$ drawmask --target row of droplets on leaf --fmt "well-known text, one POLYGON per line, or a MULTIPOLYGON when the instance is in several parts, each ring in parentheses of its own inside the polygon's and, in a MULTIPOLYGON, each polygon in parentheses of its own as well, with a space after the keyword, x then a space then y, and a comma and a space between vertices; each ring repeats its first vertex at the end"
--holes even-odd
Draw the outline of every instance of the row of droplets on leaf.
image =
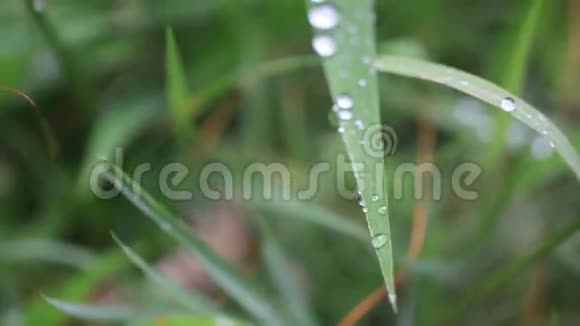
MULTIPOLYGON (((336 54, 338 47, 334 37, 332 35, 332 31, 339 26, 341 20, 341 16, 336 6, 323 0, 311 0, 312 5, 308 12, 308 19, 311 25, 317 32, 312 41, 312 46, 315 52, 322 58, 329 58, 336 54)), ((342 123, 353 120, 353 114, 354 100, 349 94, 345 93, 338 96, 334 99, 333 112, 339 120, 340 124, 338 128, 338 133, 345 133, 345 128, 342 123)), ((380 233, 373 236, 372 245, 375 249, 379 249, 388 243, 388 235, 380 233)), ((364 130, 365 126, 362 120, 355 120, 354 125, 360 130, 364 130)), ((368 213, 368 208, 361 196, 359 202, 364 213, 368 213)), ((387 207, 383 205, 378 208, 378 213, 382 215, 387 215, 387 207)), ((366 87, 369 82, 365 79, 358 79, 357 84, 361 87, 366 87)), ((363 57, 363 64, 372 65, 372 61, 370 57, 363 57)), ((376 194, 371 197, 374 202, 377 202, 382 198, 376 194)))

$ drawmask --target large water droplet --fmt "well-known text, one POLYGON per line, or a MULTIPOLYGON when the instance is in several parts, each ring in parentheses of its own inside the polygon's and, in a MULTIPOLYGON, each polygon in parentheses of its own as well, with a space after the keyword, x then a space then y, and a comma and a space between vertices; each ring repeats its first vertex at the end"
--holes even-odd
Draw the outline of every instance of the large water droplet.
POLYGON ((387 212, 387 207, 383 205, 384 206, 379 207, 378 210, 379 214, 385 215, 387 212))
POLYGON ((336 99, 336 103, 340 109, 350 109, 353 107, 354 103, 354 102, 351 96, 347 94, 341 94, 343 95, 339 95, 336 99))
POLYGON ((331 29, 337 26, 340 20, 340 15, 338 11, 334 5, 328 4, 323 4, 318 6, 312 7, 308 12, 308 19, 310 23, 314 28, 319 29, 326 30, 331 29))
POLYGON ((347 121, 352 119, 353 115, 352 111, 349 109, 340 109, 337 113, 338 116, 340 120, 347 121))
POLYGON ((319 56, 324 57, 330 57, 336 53, 336 42, 331 36, 327 35, 316 35, 312 41, 312 45, 315 51, 319 56))
POLYGON ((515 100, 509 97, 505 97, 507 98, 502 99, 501 104, 500 104, 502 109, 507 112, 509 112, 514 111, 517 106, 515 100))
POLYGON ((372 239, 372 246, 377 250, 381 248, 387 244, 388 240, 388 239, 387 235, 383 234, 376 234, 372 239))

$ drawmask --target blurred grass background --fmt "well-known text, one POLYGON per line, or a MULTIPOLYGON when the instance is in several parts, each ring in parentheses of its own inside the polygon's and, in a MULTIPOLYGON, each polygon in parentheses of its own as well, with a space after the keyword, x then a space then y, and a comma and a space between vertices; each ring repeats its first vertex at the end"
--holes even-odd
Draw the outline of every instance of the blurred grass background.
MULTIPOLYGON (((333 161, 344 148, 327 114, 331 105, 323 74, 310 50, 311 32, 302 0, 149 1, 4 0, 0 4, 0 85, 20 90, 37 102, 42 120, 24 99, 7 90, 0 93, 0 307, 1 325, 38 325, 95 324, 71 319, 47 303, 40 294, 78 302, 120 303, 147 308, 174 307, 169 297, 148 283, 110 237, 110 230, 184 288, 203 290, 215 304, 246 320, 238 304, 225 295, 175 243, 141 218, 141 213, 123 199, 99 200, 88 191, 89 172, 96 157, 111 156, 115 148, 123 147, 125 171, 147 161, 154 171, 144 177, 144 188, 159 196, 156 176, 165 164, 179 160, 192 171, 180 188, 195 191, 191 201, 167 203, 194 226, 195 232, 266 293, 274 293, 264 258, 265 242, 262 227, 255 223, 259 214, 272 228, 267 234, 286 252, 288 272, 320 325, 335 324, 383 282, 365 232, 364 218, 356 202, 337 196, 334 172, 323 175, 318 196, 307 203, 270 203, 267 209, 249 202, 223 203, 202 198, 196 176, 206 162, 221 161, 239 172, 251 162, 279 162, 291 166, 295 183, 306 184, 308 167, 319 161, 333 161), (51 127, 58 147, 52 150, 42 119, 51 127)), ((384 300, 373 306, 357 324, 430 325, 440 323, 479 325, 576 325, 580 320, 578 308, 580 276, 580 236, 574 236, 580 211, 578 182, 559 157, 540 147, 532 132, 473 100, 438 86, 389 76, 380 77, 382 120, 398 132, 399 149, 387 164, 390 172, 400 163, 432 160, 447 177, 461 162, 475 162, 483 167, 482 177, 472 186, 480 193, 476 201, 462 201, 451 192, 449 178, 445 179, 442 201, 414 200, 410 178, 405 196, 390 205, 396 266, 409 270, 399 283, 402 311, 394 316, 384 300), (410 243, 421 227, 426 228, 424 243, 409 252, 410 243)), ((580 8, 577 1, 506 1, 411 0, 402 2, 376 1, 378 52, 420 57, 454 66, 486 78, 522 96, 554 121, 579 148, 580 8)), ((354 188, 354 180, 348 175, 346 182, 354 188)))

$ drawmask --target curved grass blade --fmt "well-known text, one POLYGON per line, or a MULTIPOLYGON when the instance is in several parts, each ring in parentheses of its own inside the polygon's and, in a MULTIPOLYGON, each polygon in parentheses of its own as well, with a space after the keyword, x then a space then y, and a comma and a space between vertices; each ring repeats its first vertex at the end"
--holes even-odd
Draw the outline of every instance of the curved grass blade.
POLYGON ((50 304, 61 311, 69 315, 80 319, 89 320, 112 321, 125 321, 135 317, 138 313, 136 310, 130 307, 117 304, 111 305, 82 304, 69 302, 56 299, 55 298, 45 297, 44 299, 50 304))
POLYGON ((219 286, 236 300, 239 304, 260 321, 268 325, 283 325, 284 323, 279 319, 275 309, 271 306, 269 301, 258 292, 251 283, 244 279, 226 262, 218 256, 202 241, 196 237, 178 217, 157 201, 136 182, 123 172, 121 168, 113 164, 109 163, 112 169, 102 175, 117 187, 125 197, 161 228, 166 233, 195 255, 199 261, 219 286))
POLYGON ((376 48, 374 24, 375 17, 373 0, 336 0, 331 3, 311 3, 308 15, 309 19, 315 30, 315 35, 312 42, 314 49, 322 59, 324 70, 330 90, 335 102, 340 122, 339 132, 342 131, 342 138, 349 156, 361 197, 367 222, 380 267, 393 309, 396 311, 396 297, 394 281, 392 246, 388 210, 388 198, 384 180, 384 160, 382 151, 378 154, 368 152, 364 144, 370 130, 375 129, 381 133, 378 85, 376 71, 371 62, 376 56, 376 48))
POLYGON ((562 132, 539 111, 521 99, 500 87, 486 80, 468 73, 447 66, 404 57, 382 56, 375 62, 375 66, 381 71, 425 80, 445 85, 477 98, 489 104, 507 111, 514 117, 546 137, 550 140, 562 158, 580 180, 580 158, 576 150, 562 132))
POLYGON ((40 124, 45 141, 46 141, 47 149, 49 156, 52 159, 56 158, 58 154, 60 149, 60 145, 54 132, 48 121, 34 100, 29 96, 21 91, 11 87, 4 86, 0 86, 0 90, 8 92, 23 98, 32 108, 40 124))
POLYGON ((83 269, 87 267, 95 258, 94 254, 83 248, 69 244, 49 240, 39 239, 22 239, 0 244, 0 263, 17 261, 22 262, 38 263, 44 261, 54 263, 58 263, 83 269))
MULTIPOLYGON (((125 256, 116 250, 113 252, 107 252, 95 258, 83 271, 76 274, 67 280, 63 285, 59 285, 58 288, 50 292, 54 295, 64 300, 80 300, 87 297, 99 283, 112 274, 127 267, 129 263, 125 256)), ((24 315, 23 325, 29 326, 42 325, 59 325, 65 322, 66 316, 46 304, 45 300, 41 297, 36 296, 32 301, 27 304, 24 315)))
POLYGON ((128 323, 127 326, 200 326, 238 326, 253 325, 249 323, 237 320, 233 320, 228 318, 218 317, 213 318, 209 317, 197 317, 178 314, 171 314, 154 320, 133 322, 128 323))
POLYGON ((200 293, 196 293, 184 290, 165 276, 161 274, 148 264, 137 254, 120 240, 115 234, 111 234, 113 238, 129 259, 155 284, 172 296, 172 298, 193 313, 216 314, 218 310, 215 306, 200 293))
POLYGON ((157 106, 161 97, 154 96, 134 100, 122 101, 113 105, 100 115, 95 123, 87 144, 87 149, 84 155, 77 186, 80 193, 85 194, 87 193, 91 170, 96 163, 103 158, 112 159, 117 149, 125 146, 149 124, 150 124, 159 113, 157 106))

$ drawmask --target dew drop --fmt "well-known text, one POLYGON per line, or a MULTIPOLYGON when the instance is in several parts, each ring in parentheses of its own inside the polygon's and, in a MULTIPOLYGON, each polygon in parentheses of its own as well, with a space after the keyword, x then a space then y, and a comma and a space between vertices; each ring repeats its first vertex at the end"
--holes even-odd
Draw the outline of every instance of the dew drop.
POLYGON ((340 15, 338 11, 334 5, 328 4, 323 4, 318 6, 312 7, 308 12, 308 19, 310 23, 313 27, 317 29, 326 30, 331 29, 337 26, 340 20, 340 15))
POLYGON ((341 126, 338 128, 338 132, 340 133, 344 133, 345 129, 343 126, 341 126))
POLYGON ((379 214, 384 215, 387 213, 387 207, 383 205, 384 206, 379 207, 378 210, 379 214))
POLYGON ((355 122, 355 126, 356 125, 358 129, 363 130, 364 128, 364 123, 360 120, 356 120, 355 122))
POLYGON ((515 100, 509 97, 506 97, 502 99, 501 104, 500 104, 502 109, 507 112, 511 112, 511 111, 515 110, 516 106, 517 106, 515 100))
POLYGON ((368 212, 368 208, 367 207, 363 207, 362 209, 363 213, 367 213, 368 212))
POLYGON ((388 239, 387 235, 381 233, 376 235, 372 238, 372 245, 376 250, 380 249, 386 245, 388 241, 388 239))
POLYGON ((312 42, 312 46, 317 54, 322 57, 329 57, 335 54, 337 49, 335 40, 331 36, 325 35, 318 35, 313 38, 312 42))
POLYGON ((347 94, 341 94, 343 95, 339 95, 336 99, 336 102, 337 106, 341 109, 350 109, 353 107, 354 103, 354 102, 351 96, 347 94))
POLYGON ((371 198, 373 202, 377 202, 380 198, 377 194, 373 194, 371 198))
POLYGON ((365 79, 362 79, 358 80, 357 84, 361 87, 366 87, 368 85, 368 81, 365 79))
POLYGON ((340 120, 347 121, 352 119, 353 115, 352 111, 349 109, 340 109, 337 113, 338 116, 340 120))

